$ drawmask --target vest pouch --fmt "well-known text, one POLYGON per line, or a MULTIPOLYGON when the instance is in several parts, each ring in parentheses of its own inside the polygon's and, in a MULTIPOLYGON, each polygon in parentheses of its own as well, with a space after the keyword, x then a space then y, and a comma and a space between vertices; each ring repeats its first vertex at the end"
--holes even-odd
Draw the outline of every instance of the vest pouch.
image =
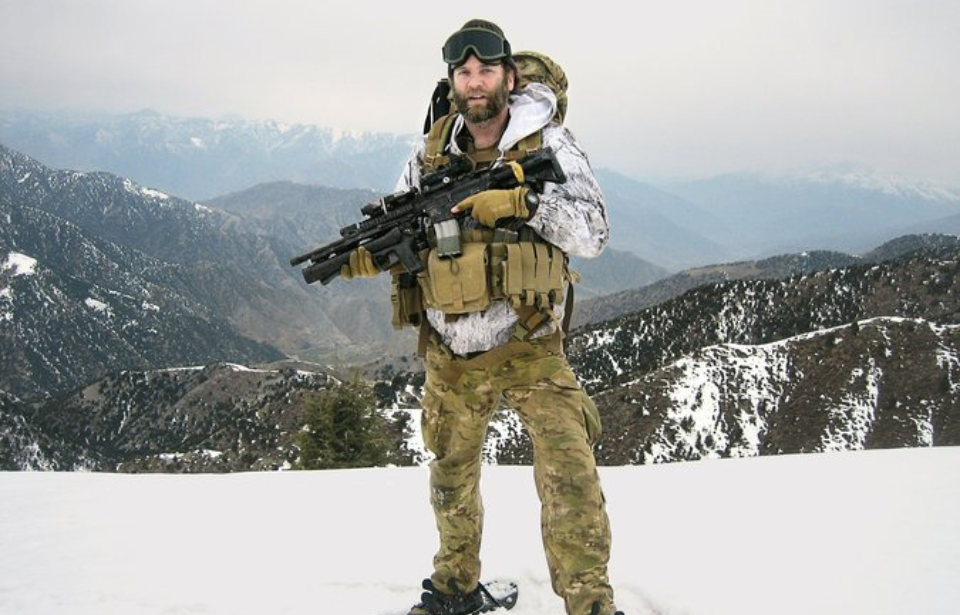
POLYGON ((393 328, 399 330, 406 326, 420 326, 423 309, 421 290, 417 282, 417 276, 404 272, 391 272, 391 290, 392 322, 393 328))
POLYGON ((566 257, 560 249, 549 244, 529 242, 521 242, 514 244, 505 244, 506 258, 500 265, 503 293, 515 308, 526 306, 544 310, 562 302, 564 298, 565 283, 568 278, 566 257))
POLYGON ((481 311, 489 307, 491 300, 488 272, 488 245, 484 243, 466 243, 462 245, 463 254, 454 258, 441 258, 435 248, 431 250, 428 259, 427 275, 420 278, 427 306, 441 311, 447 314, 462 314, 481 311))

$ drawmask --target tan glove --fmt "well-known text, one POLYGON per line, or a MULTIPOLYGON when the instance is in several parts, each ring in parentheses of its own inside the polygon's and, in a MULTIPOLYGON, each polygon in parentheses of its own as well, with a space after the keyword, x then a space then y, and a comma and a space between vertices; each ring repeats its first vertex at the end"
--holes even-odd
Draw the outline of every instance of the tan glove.
POLYGON ((456 213, 470 209, 472 217, 485 226, 494 227, 499 219, 515 217, 529 218, 530 212, 527 206, 527 196, 530 190, 524 185, 524 172, 522 166, 514 160, 508 164, 520 186, 510 189, 488 190, 466 198, 455 206, 451 212, 456 213))
POLYGON ((349 254, 349 264, 346 264, 341 267, 341 277, 345 280, 350 280, 356 278, 370 278, 375 276, 381 271, 374 262, 372 254, 365 247, 361 246, 349 254))
POLYGON ((530 190, 525 186, 521 186, 512 189, 492 190, 484 191, 469 197, 457 204, 452 211, 456 213, 469 209, 472 217, 485 226, 494 227, 497 221, 504 218, 518 217, 526 219, 530 214, 526 204, 527 194, 530 190))

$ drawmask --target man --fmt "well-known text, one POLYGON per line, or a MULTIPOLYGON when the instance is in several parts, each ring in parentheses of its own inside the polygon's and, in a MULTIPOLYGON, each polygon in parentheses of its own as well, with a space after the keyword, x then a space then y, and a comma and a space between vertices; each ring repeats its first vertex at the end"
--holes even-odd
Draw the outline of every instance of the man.
MULTIPOLYGON (((523 183, 522 170, 517 171, 518 188, 485 191, 463 200, 452 211, 470 213, 461 219, 462 255, 437 259, 432 249, 427 270, 412 287, 425 307, 424 333, 426 378, 422 425, 425 445, 436 456, 431 465, 431 499, 441 540, 432 576, 424 582, 425 594, 409 615, 458 615, 476 612, 482 603, 479 559, 483 510, 479 490, 481 452, 488 423, 503 398, 519 414, 534 444, 536 488, 542 503, 542 535, 554 592, 563 598, 568 615, 617 615, 607 574, 610 545, 610 530, 592 448, 600 434, 599 416, 568 364, 562 348, 563 295, 570 278, 565 255, 598 256, 609 238, 609 229, 602 194, 583 151, 568 129, 553 121, 558 101, 550 88, 535 83, 518 92, 518 71, 501 28, 485 20, 471 20, 446 40, 443 51, 457 112, 439 120, 425 140, 416 145, 398 184, 398 192, 419 186, 422 175, 464 155, 478 167, 509 164, 531 149, 551 148, 568 179, 562 183, 546 183, 539 194, 523 183), (462 289, 470 284, 499 280, 495 255, 499 253, 564 268, 549 289, 542 278, 521 283, 538 299, 531 306, 505 288, 491 288, 475 296, 462 289)), ((375 276, 377 269, 369 253, 360 248, 342 272, 344 278, 375 276)), ((407 313, 402 320, 418 322, 407 313)))

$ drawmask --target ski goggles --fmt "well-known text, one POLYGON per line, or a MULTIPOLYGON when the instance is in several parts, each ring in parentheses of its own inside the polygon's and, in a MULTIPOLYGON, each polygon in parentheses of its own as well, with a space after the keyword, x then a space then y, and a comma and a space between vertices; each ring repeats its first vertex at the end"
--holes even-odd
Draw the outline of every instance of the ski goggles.
POLYGON ((511 55, 511 48, 509 42, 495 32, 480 28, 469 28, 458 31, 449 37, 443 47, 443 59, 448 65, 457 66, 465 61, 472 52, 480 60, 484 62, 491 62, 503 59, 511 55))

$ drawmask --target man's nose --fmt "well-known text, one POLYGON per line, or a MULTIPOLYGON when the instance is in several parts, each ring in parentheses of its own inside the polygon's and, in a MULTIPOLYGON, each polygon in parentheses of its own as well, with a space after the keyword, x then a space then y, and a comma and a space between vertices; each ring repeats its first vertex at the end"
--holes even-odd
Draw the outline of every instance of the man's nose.
POLYGON ((474 87, 478 85, 482 85, 483 81, 480 74, 476 73, 468 76, 468 80, 467 85, 470 87, 474 87))

